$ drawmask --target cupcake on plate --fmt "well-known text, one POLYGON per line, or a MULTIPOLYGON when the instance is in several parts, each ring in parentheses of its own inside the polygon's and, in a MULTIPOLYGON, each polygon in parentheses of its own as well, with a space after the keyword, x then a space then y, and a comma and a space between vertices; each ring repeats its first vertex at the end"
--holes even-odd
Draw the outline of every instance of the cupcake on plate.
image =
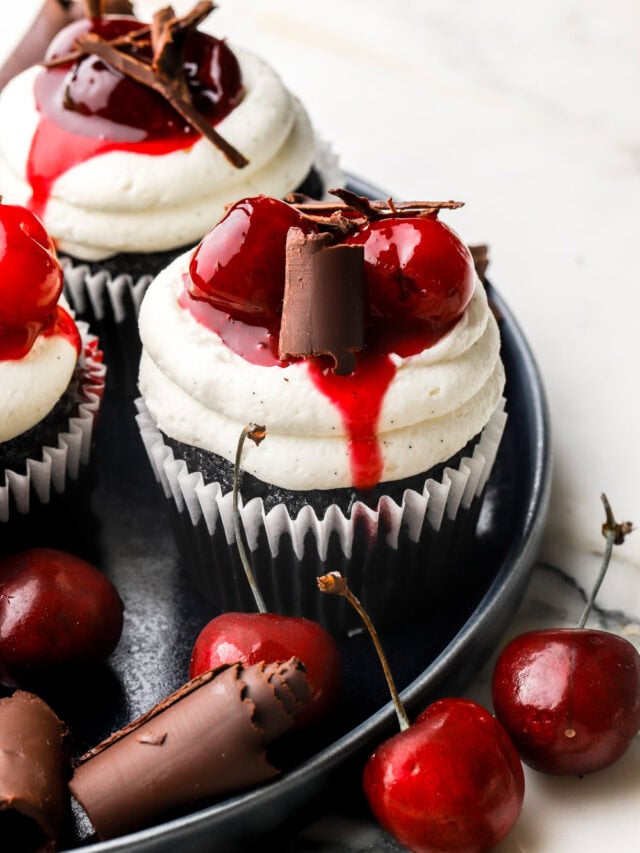
POLYGON ((142 348, 138 421, 149 456, 178 522, 186 566, 198 584, 222 609, 252 607, 235 553, 232 508, 233 463, 239 434, 248 421, 266 426, 267 438, 260 446, 248 446, 242 456, 242 521, 259 584, 271 610, 313 616, 339 632, 348 629, 351 615, 315 592, 314 576, 340 569, 379 624, 398 622, 436 604, 445 582, 462 575, 461 555, 471 538, 505 421, 499 333, 467 247, 437 214, 458 204, 371 202, 345 191, 337 191, 343 202, 289 204, 261 196, 236 203, 196 249, 176 259, 151 283, 140 312, 142 348))
POLYGON ((199 2, 187 16, 175 17, 169 8, 158 11, 150 25, 131 16, 101 16, 101 3, 94 3, 94 15, 72 23, 56 36, 47 51, 45 67, 32 67, 11 80, 0 95, 0 121, 7 130, 0 140, 0 185, 7 200, 29 206, 41 217, 66 262, 66 294, 78 316, 95 324, 108 351, 108 362, 116 374, 133 359, 135 376, 139 352, 128 351, 137 342, 135 321, 139 304, 151 276, 200 239, 223 214, 225 204, 240 197, 262 192, 280 197, 300 186, 320 198, 325 180, 320 173, 325 167, 334 182, 335 162, 316 141, 308 115, 270 66, 257 56, 234 47, 197 29, 214 7, 210 2, 199 2))
POLYGON ((39 219, 24 207, 0 204, 0 530, 20 514, 29 513, 35 505, 49 503, 53 495, 66 492, 70 480, 76 480, 88 461, 93 430, 104 388, 105 369, 96 338, 88 334, 86 324, 76 324, 68 311, 59 302, 63 285, 63 273, 52 242, 39 219))

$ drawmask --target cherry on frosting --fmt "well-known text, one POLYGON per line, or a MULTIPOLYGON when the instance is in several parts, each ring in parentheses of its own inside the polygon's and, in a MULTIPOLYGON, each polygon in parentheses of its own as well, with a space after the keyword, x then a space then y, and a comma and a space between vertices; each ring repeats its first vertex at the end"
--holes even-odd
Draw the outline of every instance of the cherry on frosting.
MULTIPOLYGON (((33 192, 28 206, 40 216, 44 216, 53 183, 70 169, 100 154, 115 150, 157 156, 191 147, 199 137, 159 94, 118 73, 96 56, 88 56, 75 63, 43 69, 34 82, 34 92, 40 119, 33 138, 27 162, 27 179, 33 192)), ((241 74, 236 57, 224 42, 199 32, 193 32, 185 40, 185 70, 194 105, 214 125, 223 119, 241 100, 243 93, 241 74)), ((48 62, 74 51, 74 40, 82 34, 91 31, 109 39, 146 25, 131 17, 104 16, 96 20, 81 19, 62 30, 52 42, 46 56, 48 62)), ((140 47, 138 55, 148 55, 149 48, 140 47)))
MULTIPOLYGON (((72 132, 91 137, 103 136, 110 141, 136 142, 147 139, 186 135, 192 141, 197 134, 160 94, 119 73, 97 56, 89 55, 69 65, 45 69, 37 78, 35 86, 36 99, 39 109, 61 127, 72 132)), ((217 123, 235 107, 242 96, 241 73, 237 59, 225 42, 197 30, 186 37, 184 47, 184 68, 194 107, 213 124, 217 123)), ((87 32, 93 32, 107 40, 144 28, 146 24, 134 18, 122 16, 104 16, 98 19, 81 19, 62 30, 49 46, 45 61, 52 61, 73 52, 75 39, 87 32)), ((127 50, 131 55, 151 60, 151 48, 148 40, 127 50)))
MULTIPOLYGON (((333 374, 326 359, 308 359, 308 368, 312 382, 327 397, 340 413, 348 438, 352 484, 364 490, 379 483, 383 468, 383 455, 376 433, 385 394, 397 370, 391 354, 408 357, 434 345, 459 319, 473 294, 475 276, 472 255, 458 236, 435 216, 385 218, 371 222, 345 239, 347 243, 365 245, 365 271, 369 300, 369 324, 364 351, 357 354, 355 371, 347 377, 333 374)), ((217 333, 228 347, 251 363, 266 366, 287 366, 278 359, 278 338, 284 289, 286 236, 289 228, 296 225, 308 233, 318 229, 314 222, 302 216, 294 207, 275 199, 259 196, 238 201, 200 244, 192 258, 179 303, 200 323, 217 333)))
POLYGON ((189 293, 193 299, 206 302, 220 310, 229 313, 234 319, 265 326, 277 334, 279 326, 284 291, 286 238, 289 228, 296 226, 307 233, 317 230, 313 222, 301 216, 293 207, 280 200, 264 196, 242 199, 233 205, 222 220, 206 236, 196 250, 190 263, 189 293))
POLYGON ((345 242, 365 246, 365 276, 371 313, 375 316, 396 322, 417 319, 428 323, 436 328, 446 329, 461 316, 473 293, 475 274, 473 261, 470 251, 456 233, 434 215, 417 218, 385 218, 373 221, 365 228, 349 237, 345 242))
POLYGON ((30 351, 38 335, 59 333, 70 339, 79 352, 79 338, 77 330, 67 313, 57 306, 63 284, 63 274, 51 239, 39 219, 25 207, 0 204, 0 360, 21 359, 30 351))

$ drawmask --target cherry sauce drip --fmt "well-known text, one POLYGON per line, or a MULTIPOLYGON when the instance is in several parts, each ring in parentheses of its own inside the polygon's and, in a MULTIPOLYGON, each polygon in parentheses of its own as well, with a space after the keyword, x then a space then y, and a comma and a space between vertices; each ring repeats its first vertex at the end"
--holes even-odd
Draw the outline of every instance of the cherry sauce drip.
MULTIPOLYGON (((97 56, 88 56, 70 65, 44 69, 35 79, 34 94, 40 117, 28 156, 27 178, 32 190, 29 208, 42 217, 54 182, 71 168, 100 154, 115 150, 157 156, 191 147, 200 137, 159 94, 117 72, 97 56)), ((243 93, 240 70, 236 58, 224 42, 196 31, 186 40, 184 67, 194 106, 215 126, 239 103, 243 93)), ((52 43, 47 54, 48 61, 73 51, 74 40, 81 34, 91 30, 107 40, 146 26, 134 18, 105 18, 90 21, 85 18, 64 29, 52 43)), ((128 50, 131 54, 150 59, 150 46, 143 45, 128 50)))

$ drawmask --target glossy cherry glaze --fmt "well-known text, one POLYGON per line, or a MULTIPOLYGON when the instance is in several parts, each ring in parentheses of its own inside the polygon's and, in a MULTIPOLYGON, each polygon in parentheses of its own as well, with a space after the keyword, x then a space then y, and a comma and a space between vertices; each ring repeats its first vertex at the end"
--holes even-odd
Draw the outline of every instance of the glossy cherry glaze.
POLYGON ((473 260, 469 250, 456 234, 435 215, 412 219, 382 219, 374 221, 344 242, 365 246, 365 272, 370 310, 374 316, 402 323, 411 318, 429 323, 432 328, 445 330, 460 317, 472 295, 475 278, 473 260))
MULTIPOLYGON (((379 483, 384 463, 376 432, 384 397, 396 371, 391 354, 410 357, 433 345, 456 324, 472 295, 475 278, 471 254, 456 234, 435 218, 389 219, 374 223, 346 241, 365 243, 366 276, 373 270, 375 285, 369 285, 370 306, 365 350, 357 355, 357 369, 349 376, 335 376, 326 359, 308 359, 311 380, 340 412, 349 441, 352 483, 356 488, 367 489, 379 483), (392 264, 404 262, 405 276, 412 275, 414 284, 411 298, 400 299, 392 264), (380 295, 385 286, 391 292, 380 295)), ((316 227, 283 202, 261 197, 239 201, 204 239, 195 252, 179 305, 190 311, 196 320, 216 333, 230 349, 252 363, 263 366, 286 366, 278 357, 278 339, 284 289, 286 230, 294 224, 309 233, 316 227)))
POLYGON ((63 274, 52 241, 38 218, 24 207, 0 204, 0 360, 16 360, 24 358, 30 351, 39 335, 63 335, 80 353, 80 337, 74 322, 65 310, 57 306, 63 284, 63 274))
POLYGON ((610 765, 620 758, 640 729, 640 654, 627 640, 608 632, 586 629, 550 629, 530 632, 518 636, 507 645, 497 661, 493 678, 493 701, 496 714, 507 730, 525 763, 540 771, 562 775, 589 773, 610 765))
POLYGON ((55 549, 36 548, 0 559, 0 681, 7 686, 27 685, 73 666, 84 666, 101 662, 111 653, 120 638, 123 622, 123 604, 113 584, 99 570, 76 556, 55 549))
POLYGON ((342 688, 342 661, 336 642, 328 632, 316 622, 304 618, 283 616, 270 613, 225 613, 210 621, 199 634, 192 652, 190 667, 190 678, 222 665, 240 662, 250 665, 263 661, 274 662, 295 656, 303 662, 311 689, 311 702, 296 718, 296 729, 324 721, 336 707, 342 688))
POLYGON ((189 268, 189 296, 225 312, 235 320, 266 327, 277 340, 279 330, 285 277, 285 249, 288 229, 296 226, 308 234, 317 230, 313 223, 299 214, 294 208, 282 201, 264 196, 258 196, 237 201, 202 241, 193 255, 189 268))
MULTIPOLYGON (((158 93, 122 75, 96 56, 87 56, 76 62, 43 70, 35 79, 35 96, 40 118, 30 149, 26 176, 32 188, 31 208, 42 216, 54 181, 71 168, 97 155, 115 150, 151 155, 160 155, 191 147, 199 136, 158 93)), ((240 69, 236 58, 224 42, 196 31, 186 39, 184 69, 194 105, 214 125, 224 118, 239 102, 243 93, 240 69)), ((90 30, 108 40, 146 25, 134 18, 106 16, 100 19, 81 19, 60 32, 51 44, 46 56, 47 62, 65 56, 74 50, 74 39, 90 30)), ((133 55, 149 59, 151 51, 148 40, 128 50, 133 55)))
POLYGON ((452 851, 474 853, 491 850, 505 837, 519 816, 524 798, 524 775, 517 753, 499 722, 484 708, 466 699, 447 698, 430 705, 409 728, 391 738, 378 747, 366 764, 363 779, 364 790, 371 808, 381 825, 410 850, 419 853, 452 851))

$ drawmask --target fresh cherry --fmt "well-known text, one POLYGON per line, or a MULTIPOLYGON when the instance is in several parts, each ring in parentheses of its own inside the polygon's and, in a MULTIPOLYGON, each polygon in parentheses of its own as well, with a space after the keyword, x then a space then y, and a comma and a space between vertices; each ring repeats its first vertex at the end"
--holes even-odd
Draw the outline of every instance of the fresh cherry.
POLYGON ((518 755, 503 727, 487 710, 472 701, 458 698, 445 698, 427 707, 410 727, 389 739, 375 750, 364 768, 363 785, 371 809, 382 826, 411 851, 481 851, 493 849, 507 834, 520 814, 524 795, 524 776, 518 755))
POLYGON ((120 637, 123 624, 123 603, 111 581, 95 567, 78 557, 55 549, 36 548, 0 558, 0 682, 8 686, 22 685, 71 667, 97 663, 104 660, 114 649, 120 637))
POLYGON ((267 613, 243 613, 231 612, 222 614, 212 620, 203 628, 193 648, 190 666, 190 679, 223 664, 241 663, 249 665, 264 661, 269 663, 295 656, 304 663, 311 692, 310 702, 299 714, 295 721, 298 728, 318 723, 327 718, 336 705, 341 692, 342 661, 334 639, 323 627, 313 620, 267 613))
POLYGON ((53 243, 39 219, 30 211, 20 206, 0 204, 0 358, 21 358, 29 352, 37 336, 41 331, 54 323, 56 315, 56 307, 63 285, 63 273, 55 252, 53 243))
POLYGON ((450 851, 477 853, 491 849, 505 837, 519 816, 524 799, 524 775, 518 755, 503 727, 486 709, 466 699, 446 698, 431 704, 411 725, 401 702, 377 633, 368 615, 341 575, 333 572, 318 579, 320 591, 345 597, 361 616, 377 650, 394 703, 401 731, 378 747, 366 763, 363 776, 363 785, 370 807, 383 827, 414 853, 446 853, 450 851))
POLYGON ((232 502, 234 530, 237 550, 259 613, 228 612, 217 616, 208 623, 199 635, 193 648, 190 666, 190 678, 224 664, 242 663, 248 665, 262 662, 271 663, 294 656, 304 664, 311 691, 310 701, 295 719, 295 728, 301 728, 321 722, 334 708, 342 690, 342 660, 335 640, 324 628, 314 621, 302 617, 284 616, 268 613, 254 575, 244 542, 239 509, 239 481, 241 456, 246 437, 258 444, 266 437, 266 427, 250 424, 242 430, 238 441, 235 460, 232 502))
POLYGON ((290 227, 297 226, 307 233, 317 230, 314 224, 285 202, 264 196, 243 199, 232 206, 221 221, 210 231, 197 248, 190 263, 189 294, 196 299, 203 300, 245 322, 278 328, 284 290, 286 237, 290 227))
POLYGON ((616 523, 607 500, 603 494, 607 518, 603 530, 607 539, 607 549, 599 576, 578 628, 538 630, 519 635, 508 644, 499 657, 493 675, 493 701, 496 714, 507 730, 525 763, 540 771, 561 775, 589 773, 611 765, 623 755, 640 729, 640 655, 632 644, 623 638, 605 631, 585 629, 584 625, 608 565, 613 544, 622 542, 631 525, 616 523))
MULTIPOLYGON (((71 132, 87 136, 104 136, 112 141, 132 142, 178 134, 191 133, 191 129, 162 96, 119 72, 94 54, 63 65, 47 68, 36 80, 35 92, 39 107, 57 124, 71 132)), ((238 104, 243 92, 240 68, 237 59, 225 42, 198 31, 187 34, 184 44, 184 73, 193 104, 212 124, 219 122, 238 104)), ((149 38, 136 40, 135 33, 148 25, 131 16, 106 16, 80 19, 63 29, 51 43, 46 55, 46 61, 58 60, 73 53, 75 39, 90 31, 107 40, 134 33, 125 52, 148 63, 152 58, 149 38)))
POLYGON ((461 316, 473 293, 475 277, 473 260, 470 251, 454 231, 438 219, 435 213, 424 217, 408 218, 384 218, 373 221, 360 231, 348 237, 345 243, 365 246, 365 275, 371 312, 372 316, 400 322, 410 318, 418 319, 440 329, 448 328, 461 316))
POLYGON ((508 644, 498 659, 493 676, 493 701, 496 714, 509 733, 524 762, 535 769, 552 774, 586 774, 611 765, 623 755, 640 729, 640 656, 633 645, 621 637, 604 631, 568 628, 533 631, 518 636, 508 644))

